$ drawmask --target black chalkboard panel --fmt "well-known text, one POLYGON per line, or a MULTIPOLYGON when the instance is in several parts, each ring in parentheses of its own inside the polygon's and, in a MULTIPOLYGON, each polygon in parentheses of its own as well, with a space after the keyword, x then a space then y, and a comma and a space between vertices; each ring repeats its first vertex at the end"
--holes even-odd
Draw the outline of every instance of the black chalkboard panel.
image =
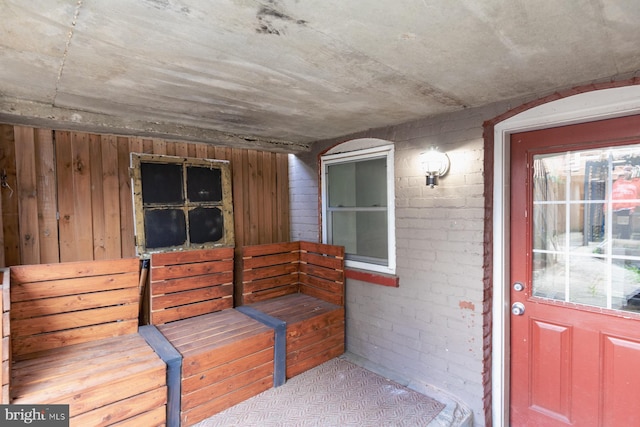
POLYGON ((197 244, 210 243, 216 242, 223 238, 224 234, 224 224, 222 211, 218 208, 207 208, 199 207, 189 211, 189 236, 191 243, 197 244))
POLYGON ((190 165, 187 169, 187 196, 189 201, 194 202, 218 202, 222 201, 222 181, 221 170, 217 168, 199 167, 190 165))
POLYGON ((140 166, 142 182, 142 199, 144 204, 151 203, 156 203, 179 204, 183 203, 183 167, 181 164, 153 163, 141 163, 140 166))
POLYGON ((144 212, 144 224, 146 240, 146 248, 150 249, 167 247, 183 245, 187 241, 186 230, 186 224, 184 212, 180 209, 149 209, 144 212))

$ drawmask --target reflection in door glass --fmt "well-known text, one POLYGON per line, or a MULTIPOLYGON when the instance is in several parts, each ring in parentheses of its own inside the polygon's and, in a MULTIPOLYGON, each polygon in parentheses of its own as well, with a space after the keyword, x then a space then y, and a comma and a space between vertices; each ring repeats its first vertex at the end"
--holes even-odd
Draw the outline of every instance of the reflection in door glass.
POLYGON ((533 197, 533 296, 611 309, 640 312, 640 145, 626 146, 534 156, 533 197))

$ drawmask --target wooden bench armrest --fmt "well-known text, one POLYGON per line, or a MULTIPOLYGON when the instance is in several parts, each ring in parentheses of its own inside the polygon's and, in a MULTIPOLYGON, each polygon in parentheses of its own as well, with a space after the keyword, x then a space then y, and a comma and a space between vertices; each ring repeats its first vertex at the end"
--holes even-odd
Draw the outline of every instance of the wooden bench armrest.
POLYGON ((181 388, 180 388, 182 364, 182 356, 156 327, 152 325, 147 325, 139 327, 139 333, 165 363, 167 367, 167 427, 180 426, 180 410, 181 388))
POLYGON ((275 334, 274 351, 274 387, 278 387, 284 384, 286 380, 286 322, 266 314, 248 306, 241 306, 236 308, 236 310, 252 318, 273 329, 275 334))

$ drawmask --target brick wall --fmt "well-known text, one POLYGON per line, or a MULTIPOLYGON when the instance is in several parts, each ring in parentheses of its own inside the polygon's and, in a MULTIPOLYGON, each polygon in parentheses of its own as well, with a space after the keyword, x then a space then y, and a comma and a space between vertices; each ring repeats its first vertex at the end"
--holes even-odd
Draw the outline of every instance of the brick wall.
POLYGON ((394 373, 419 389, 429 384, 453 395, 474 411, 474 425, 485 425, 484 403, 487 374, 483 375, 490 352, 487 339, 488 325, 483 325, 483 233, 484 229, 483 122, 509 109, 510 105, 502 104, 476 109, 472 109, 393 127, 369 131, 330 141, 316 143, 313 153, 290 157, 290 183, 292 214, 292 238, 318 240, 318 155, 334 145, 354 138, 380 138, 395 142, 397 269, 400 287, 393 288, 352 280, 347 281, 346 307, 347 313, 347 350, 394 373), (427 188, 417 157, 432 145, 436 145, 450 156, 451 168, 436 189, 427 188))
POLYGON ((390 288, 348 279, 346 293, 347 351, 378 366, 419 390, 430 385, 449 393, 465 403, 474 412, 474 426, 491 425, 491 304, 492 300, 491 257, 492 231, 491 226, 492 178, 485 179, 485 169, 492 174, 492 125, 536 105, 591 90, 639 84, 640 78, 637 73, 575 87, 543 96, 498 103, 392 127, 382 128, 317 143, 313 152, 292 159, 291 176, 292 207, 299 215, 292 217, 293 236, 318 236, 317 162, 319 154, 340 143, 357 138, 379 138, 395 142, 395 172, 398 288, 390 288), (435 144, 451 158, 451 170, 436 189, 427 188, 418 165, 418 154, 435 144), (483 144, 483 123, 487 125, 487 151, 483 144), (303 205, 294 206, 294 200, 304 200, 303 205))
POLYGON ((290 211, 291 231, 291 241, 302 240, 315 242, 319 241, 318 211, 319 207, 318 202, 318 178, 316 162, 317 156, 306 153, 298 156, 289 155, 289 184, 291 213, 290 211))

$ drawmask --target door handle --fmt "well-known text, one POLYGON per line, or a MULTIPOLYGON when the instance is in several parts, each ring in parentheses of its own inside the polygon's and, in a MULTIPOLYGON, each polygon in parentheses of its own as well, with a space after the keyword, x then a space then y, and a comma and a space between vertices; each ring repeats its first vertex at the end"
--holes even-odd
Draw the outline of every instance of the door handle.
POLYGON ((516 316, 521 316, 523 315, 525 311, 525 307, 523 303, 519 302, 516 302, 512 305, 511 310, 512 314, 516 316))

